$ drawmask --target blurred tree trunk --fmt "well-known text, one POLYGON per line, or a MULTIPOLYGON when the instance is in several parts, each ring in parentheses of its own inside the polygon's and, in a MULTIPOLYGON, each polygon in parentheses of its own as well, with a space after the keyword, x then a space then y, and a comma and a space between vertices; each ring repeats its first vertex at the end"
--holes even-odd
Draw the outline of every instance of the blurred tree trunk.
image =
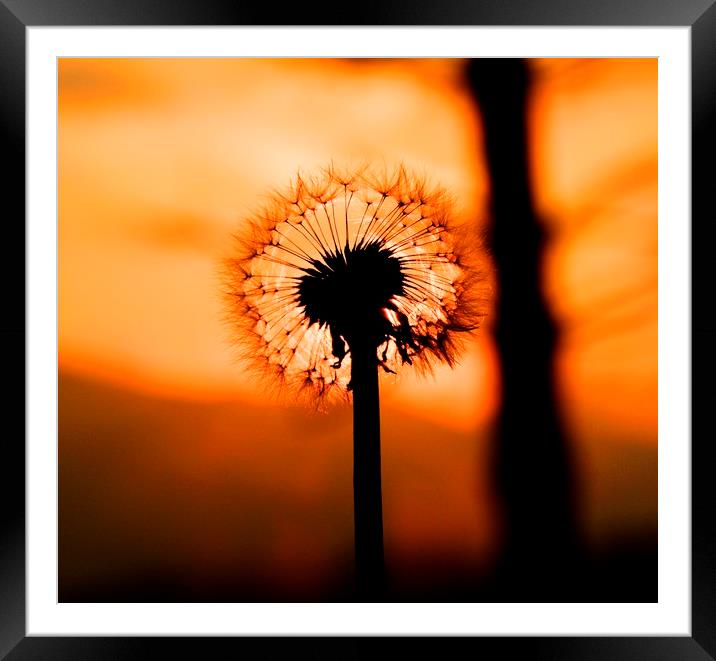
POLYGON ((559 417, 554 384, 554 356, 558 333, 542 292, 542 269, 543 231, 535 213, 531 196, 527 147, 526 110, 529 81, 525 62, 520 59, 472 59, 468 67, 468 82, 482 115, 487 160, 491 179, 492 247, 497 270, 498 294, 496 335, 502 370, 502 404, 498 422, 495 472, 505 531, 499 587, 520 600, 559 600, 574 587, 574 571, 580 558, 572 469, 559 417))

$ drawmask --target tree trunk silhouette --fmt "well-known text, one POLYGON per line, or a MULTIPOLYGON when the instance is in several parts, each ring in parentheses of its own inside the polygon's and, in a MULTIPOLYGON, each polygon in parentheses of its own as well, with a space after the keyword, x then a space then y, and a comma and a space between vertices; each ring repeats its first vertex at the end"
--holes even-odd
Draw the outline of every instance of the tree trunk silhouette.
POLYGON ((502 368, 502 403, 498 421, 495 474, 501 503, 505 535, 499 586, 510 599, 546 601, 562 599, 573 587, 579 546, 571 464, 559 418, 554 385, 553 361, 558 332, 542 294, 542 253, 544 236, 533 207, 529 181, 526 120, 528 71, 522 59, 473 59, 468 66, 468 81, 482 115, 492 194, 492 247, 497 270, 499 298, 497 305, 496 339, 502 368))
POLYGON ((353 396, 354 490, 354 535, 357 590, 360 597, 367 599, 380 599, 384 592, 385 579, 383 540, 381 468, 379 392, 378 371, 375 346, 356 337, 349 344, 351 352, 351 379, 353 396))

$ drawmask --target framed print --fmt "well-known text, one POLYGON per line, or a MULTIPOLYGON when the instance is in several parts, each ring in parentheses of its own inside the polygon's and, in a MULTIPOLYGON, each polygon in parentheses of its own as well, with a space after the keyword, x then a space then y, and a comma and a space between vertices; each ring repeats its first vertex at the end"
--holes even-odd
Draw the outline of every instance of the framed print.
POLYGON ((8 158, 7 194, 27 220, 6 225, 27 248, 25 299, 15 287, 7 297, 6 365, 22 373, 27 395, 11 388, 7 419, 25 409, 24 434, 9 435, 4 539, 2 653, 8 658, 132 658, 190 650, 205 657, 257 643, 276 656, 307 648, 316 655, 338 657, 401 651, 415 637, 438 653, 455 637, 468 638, 475 651, 504 650, 542 658, 713 658, 716 572, 705 414, 714 325, 708 305, 707 236, 700 237, 709 204, 715 13, 709 2, 595 10, 581 5, 445 7, 438 17, 426 2, 407 13, 390 4, 357 17, 283 17, 288 25, 273 25, 262 9, 208 3, 14 3, 2 3, 4 114, 8 158))

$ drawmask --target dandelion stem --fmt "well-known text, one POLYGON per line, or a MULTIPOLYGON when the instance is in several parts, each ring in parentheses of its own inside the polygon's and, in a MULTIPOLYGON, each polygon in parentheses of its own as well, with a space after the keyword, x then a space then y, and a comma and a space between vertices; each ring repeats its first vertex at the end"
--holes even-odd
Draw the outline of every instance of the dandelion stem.
POLYGON ((348 342, 351 352, 351 379, 353 395, 354 465, 353 481, 354 489, 354 536, 357 589, 360 597, 370 600, 380 598, 385 589, 385 576, 383 542, 380 432, 378 369, 376 347, 362 338, 354 338, 348 342))

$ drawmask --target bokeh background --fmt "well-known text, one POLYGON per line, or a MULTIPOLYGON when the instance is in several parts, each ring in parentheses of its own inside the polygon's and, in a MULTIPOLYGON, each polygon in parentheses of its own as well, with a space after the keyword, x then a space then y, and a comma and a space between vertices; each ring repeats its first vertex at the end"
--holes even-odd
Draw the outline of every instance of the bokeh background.
MULTIPOLYGON (((344 162, 404 163, 451 189, 458 200, 458 217, 489 238, 494 218, 484 119, 467 72, 482 65, 459 60, 59 59, 59 601, 320 601, 352 599, 353 550, 351 410, 346 404, 316 414, 264 392, 235 359, 221 299, 219 261, 231 251, 231 234, 272 188, 286 183, 298 171, 344 162)), ((560 582, 571 584, 570 600, 656 601, 657 461, 657 61, 653 59, 549 59, 524 62, 529 81, 525 106, 528 181, 534 211, 545 237, 539 283, 558 333, 554 357, 554 385, 573 489, 574 537, 579 540, 579 568, 566 579, 541 559, 528 571, 548 576, 536 594, 506 590, 504 556, 507 523, 494 465, 502 379, 493 315, 454 370, 440 368, 432 379, 410 373, 381 377, 385 560, 396 600, 561 600, 560 582)), ((540 430, 531 429, 531 442, 539 446, 540 430)), ((537 498, 531 481, 523 498, 537 498)), ((521 556, 530 558, 529 538, 521 556)))

